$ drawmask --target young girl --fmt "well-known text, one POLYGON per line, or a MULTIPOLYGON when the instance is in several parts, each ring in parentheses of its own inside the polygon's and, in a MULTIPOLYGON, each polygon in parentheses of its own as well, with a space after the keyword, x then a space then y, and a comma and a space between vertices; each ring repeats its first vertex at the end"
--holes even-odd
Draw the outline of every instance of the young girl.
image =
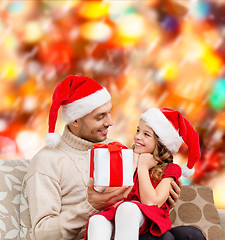
POLYGON ((200 152, 198 135, 189 122, 177 111, 165 108, 158 109, 153 107, 141 115, 137 131, 134 137, 134 185, 127 198, 123 201, 113 206, 109 207, 102 212, 92 216, 89 221, 87 234, 88 240, 110 240, 113 235, 115 240, 138 240, 139 236, 149 231, 151 236, 148 240, 153 239, 165 239, 163 238, 154 238, 162 235, 171 228, 171 222, 169 218, 169 208, 166 201, 168 198, 172 180, 176 181, 181 175, 181 169, 178 165, 173 163, 173 154, 177 152, 184 140, 188 147, 189 151, 188 165, 182 166, 182 173, 186 176, 192 172, 192 168, 194 164, 200 157, 200 152))

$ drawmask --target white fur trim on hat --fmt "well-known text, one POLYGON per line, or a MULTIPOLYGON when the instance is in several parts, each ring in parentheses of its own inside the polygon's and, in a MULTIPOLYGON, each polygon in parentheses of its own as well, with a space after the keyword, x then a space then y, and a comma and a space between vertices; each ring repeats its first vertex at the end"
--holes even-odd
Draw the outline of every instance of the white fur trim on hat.
POLYGON ((111 100, 111 96, 107 90, 105 89, 107 88, 102 88, 104 89, 99 90, 92 94, 80 99, 73 102, 65 105, 61 105, 62 109, 62 113, 63 117, 67 123, 70 123, 77 119, 81 118, 91 112, 95 109, 103 105, 111 100))
POLYGON ((179 149, 183 142, 182 138, 172 124, 158 108, 152 108, 142 114, 140 118, 145 121, 148 126, 152 128, 159 138, 159 141, 166 146, 169 151, 173 154, 175 154, 179 149))
POLYGON ((189 177, 193 175, 195 171, 194 168, 191 169, 187 167, 187 164, 186 163, 181 166, 182 174, 183 176, 188 178, 189 177))
POLYGON ((61 137, 60 134, 59 134, 55 132, 53 133, 48 133, 45 137, 46 146, 50 148, 53 148, 57 146, 60 141, 61 137))

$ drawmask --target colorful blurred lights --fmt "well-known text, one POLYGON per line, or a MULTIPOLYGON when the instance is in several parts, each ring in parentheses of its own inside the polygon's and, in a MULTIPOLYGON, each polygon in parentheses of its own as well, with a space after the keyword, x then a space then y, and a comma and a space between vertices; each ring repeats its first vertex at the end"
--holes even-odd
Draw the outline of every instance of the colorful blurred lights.
POLYGON ((15 142, 10 138, 5 136, 0 136, 0 157, 3 158, 11 157, 15 157, 17 150, 15 142))
POLYGON ((98 42, 102 42, 106 41, 111 37, 112 33, 112 31, 110 27, 105 23, 104 22, 90 21, 91 22, 84 23, 81 27, 81 36, 86 39, 89 40, 98 42))
POLYGON ((177 78, 178 71, 178 67, 176 63, 174 62, 168 61, 170 62, 165 63, 162 68, 161 71, 163 76, 165 80, 169 82, 175 80, 176 76, 177 78))
POLYGON ((9 61, 8 60, 4 61, 1 65, 0 63, 0 72, 2 77, 6 79, 4 80, 10 81, 14 81, 19 74, 19 66, 16 62, 12 61, 9 61))
POLYGON ((71 61, 73 56, 73 52, 70 46, 65 42, 54 42, 48 45, 42 44, 40 49, 39 52, 39 56, 40 56, 42 60, 55 65, 62 64, 69 64, 71 61))
POLYGON ((202 54, 201 59, 204 65, 209 73, 214 76, 218 75, 223 66, 223 62, 219 55, 214 52, 211 48, 206 45, 203 45, 202 48, 202 54))
POLYGON ((176 18, 171 16, 167 16, 163 19, 162 23, 162 27, 167 31, 171 33, 176 33, 179 29, 179 24, 176 18))
POLYGON ((36 132, 29 130, 24 130, 20 132, 19 132, 16 138, 16 142, 18 147, 20 150, 25 156, 25 158, 30 158, 35 154, 37 150, 36 151, 37 146, 43 145, 42 144, 42 140, 41 136, 39 136, 36 132))
POLYGON ((121 42, 128 45, 132 45, 136 44, 141 37, 142 37, 145 30, 145 23, 143 17, 137 14, 129 14, 124 16, 123 16, 118 23, 117 28, 119 38, 121 42))
POLYGON ((25 112, 27 112, 34 111, 36 108, 38 104, 37 99, 36 97, 32 96, 28 96, 24 98, 23 104, 23 108, 25 112))
POLYGON ((215 84, 212 91, 210 98, 210 106, 214 109, 220 110, 224 108, 225 106, 225 78, 220 78, 215 84))
POLYGON ((11 3, 10 3, 8 8, 9 12, 13 13, 17 13, 23 11, 25 7, 25 4, 27 4, 22 1, 15 1, 11 3))
POLYGON ((202 1, 200 1, 196 2, 196 0, 193 4, 193 6, 191 10, 191 12, 194 18, 199 19, 197 20, 202 20, 206 18, 210 13, 211 9, 210 8, 210 4, 208 2, 202 1))
POLYGON ((14 52, 15 54, 15 50, 18 45, 18 41, 16 37, 14 36, 16 35, 12 35, 12 34, 10 35, 5 39, 4 46, 9 52, 14 52))
POLYGON ((28 23, 27 23, 24 30, 24 38, 26 42, 31 43, 37 42, 42 37, 43 33, 40 23, 41 22, 33 21, 28 23))
POLYGON ((100 1, 96 1, 90 2, 92 1, 86 1, 88 2, 83 2, 83 3, 80 9, 80 12, 79 12, 82 17, 89 19, 97 20, 98 19, 108 16, 108 10, 109 6, 108 3, 104 3, 100 1))
POLYGON ((1 119, 0 117, 0 132, 5 131, 8 125, 5 119, 1 119))

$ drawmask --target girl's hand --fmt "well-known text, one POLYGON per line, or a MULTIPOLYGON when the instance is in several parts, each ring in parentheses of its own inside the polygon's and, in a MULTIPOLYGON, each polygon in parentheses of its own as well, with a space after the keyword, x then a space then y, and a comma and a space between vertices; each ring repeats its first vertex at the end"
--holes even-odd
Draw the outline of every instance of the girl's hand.
POLYGON ((138 160, 138 169, 146 169, 148 170, 152 168, 157 165, 158 162, 154 159, 152 154, 148 153, 143 153, 145 154, 140 154, 138 160))

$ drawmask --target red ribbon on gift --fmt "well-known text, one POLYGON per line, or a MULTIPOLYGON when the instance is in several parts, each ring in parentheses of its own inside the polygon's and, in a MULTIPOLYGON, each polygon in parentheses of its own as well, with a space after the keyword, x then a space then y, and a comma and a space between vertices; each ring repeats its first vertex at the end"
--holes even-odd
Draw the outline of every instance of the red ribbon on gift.
POLYGON ((94 144, 93 148, 91 149, 90 166, 90 178, 94 178, 94 150, 98 148, 108 148, 108 149, 110 153, 110 186, 122 186, 123 184, 123 165, 122 154, 121 150, 124 149, 128 149, 127 147, 123 145, 118 142, 112 142, 108 144, 109 145, 100 143, 94 144))

